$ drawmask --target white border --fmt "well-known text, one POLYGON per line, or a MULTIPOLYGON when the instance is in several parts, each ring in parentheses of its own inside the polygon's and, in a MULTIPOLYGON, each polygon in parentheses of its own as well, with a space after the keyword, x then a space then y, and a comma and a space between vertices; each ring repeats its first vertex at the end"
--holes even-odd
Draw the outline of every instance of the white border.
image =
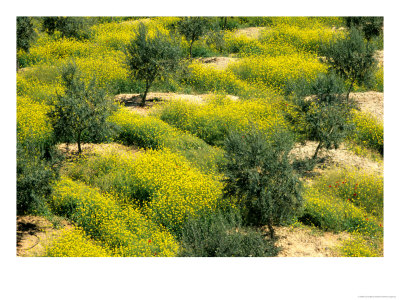
POLYGON ((264 1, 245 1, 235 4, 231 1, 148 1, 141 5, 136 1, 87 2, 74 0, 66 2, 44 1, 18 1, 11 3, 3 12, 1 20, 2 44, 1 49, 2 108, 0 117, 2 132, 1 154, 2 162, 1 182, 2 192, 1 227, 2 231, 0 296, 4 299, 220 299, 360 299, 356 296, 368 295, 400 295, 395 279, 398 275, 399 234, 398 217, 399 210, 398 181, 398 140, 399 135, 398 110, 399 97, 398 92, 398 15, 394 6, 387 1, 275 1, 271 4, 264 1), (47 15, 110 15, 119 16, 128 14, 145 16, 150 15, 200 15, 283 16, 384 15, 385 21, 385 258, 260 258, 210 259, 192 258, 86 259, 15 258, 15 74, 15 17, 26 15, 34 16, 47 15))

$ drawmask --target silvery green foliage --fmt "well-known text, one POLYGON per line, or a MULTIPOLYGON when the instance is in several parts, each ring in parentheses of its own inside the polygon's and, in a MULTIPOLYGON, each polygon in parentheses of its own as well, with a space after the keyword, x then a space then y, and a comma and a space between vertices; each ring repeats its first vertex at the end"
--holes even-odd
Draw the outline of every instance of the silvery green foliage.
POLYGON ((333 148, 338 148, 340 144, 352 130, 354 126, 351 120, 351 110, 356 107, 354 103, 351 99, 347 100, 344 91, 344 82, 333 73, 322 74, 316 78, 309 91, 303 91, 299 88, 293 97, 293 108, 296 118, 293 118, 289 113, 288 119, 295 127, 297 132, 302 135, 305 139, 316 141, 319 143, 312 159, 316 159, 320 149, 324 148, 328 149, 333 148))
POLYGON ((61 72, 61 78, 66 88, 64 94, 58 96, 56 100, 52 103, 51 108, 48 114, 50 118, 54 131, 54 135, 57 141, 69 143, 74 142, 78 143, 78 152, 81 153, 81 143, 86 142, 98 142, 104 140, 111 132, 110 124, 106 120, 116 108, 112 100, 108 98, 105 91, 97 87, 95 78, 92 78, 87 84, 83 79, 78 68, 74 62, 70 62, 63 66, 61 72))
POLYGON ((278 252, 272 241, 269 241, 264 238, 261 232, 248 227, 243 227, 241 223, 241 217, 239 213, 232 210, 220 211, 204 214, 197 218, 189 218, 182 230, 182 246, 180 252, 180 256, 209 257, 249 257, 272 256, 276 256, 278 252))
POLYGON ((289 154, 293 144, 292 136, 287 132, 278 128, 269 138, 255 127, 247 133, 232 132, 225 141, 225 156, 226 162, 222 169, 225 176, 225 196, 237 197, 242 208, 247 222, 256 225, 268 225, 272 237, 274 236, 272 225, 282 223, 291 219, 301 207, 303 201, 301 193, 302 186, 290 163, 289 154))
POLYGON ((379 36, 383 31, 383 24, 384 18, 382 17, 345 17, 346 25, 348 28, 355 27, 361 31, 362 31, 365 37, 368 41, 375 37, 379 36))
POLYGON ((201 36, 205 34, 206 31, 210 25, 210 21, 208 18, 202 17, 186 17, 182 18, 178 23, 178 29, 179 33, 181 33, 189 43, 190 44, 189 53, 189 57, 192 57, 192 47, 194 42, 200 39, 201 36))
POLYGON ((133 78, 144 81, 145 85, 145 89, 143 92, 141 105, 144 106, 147 94, 155 79, 163 76, 167 76, 178 68, 181 57, 181 50, 179 44, 170 37, 157 31, 153 37, 150 36, 147 27, 141 22, 135 34, 135 36, 125 48, 126 62, 133 78))
POLYGON ((358 29, 352 27, 345 38, 338 38, 331 40, 329 44, 325 45, 321 45, 321 54, 325 56, 325 60, 331 70, 348 82, 349 86, 347 92, 346 99, 349 100, 349 95, 352 90, 355 83, 360 85, 370 81, 377 65, 377 62, 374 56, 375 51, 375 47, 371 42, 365 41, 363 36, 358 29))

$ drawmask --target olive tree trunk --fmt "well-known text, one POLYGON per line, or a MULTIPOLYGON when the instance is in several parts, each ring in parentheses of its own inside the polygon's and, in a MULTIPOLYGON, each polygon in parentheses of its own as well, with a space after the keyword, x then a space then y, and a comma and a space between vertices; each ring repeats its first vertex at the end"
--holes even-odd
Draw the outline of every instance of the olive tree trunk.
POLYGON ((151 84, 150 83, 146 81, 146 87, 144 92, 142 96, 142 100, 140 104, 141 107, 144 107, 145 105, 147 95, 151 84))
POLYGON ((272 225, 272 218, 269 218, 268 221, 267 225, 269 230, 271 240, 272 239, 276 238, 275 237, 275 233, 274 229, 272 225))
POLYGON ((81 154, 82 151, 81 146, 81 136, 82 132, 80 131, 79 130, 77 138, 78 150, 78 154, 81 154))

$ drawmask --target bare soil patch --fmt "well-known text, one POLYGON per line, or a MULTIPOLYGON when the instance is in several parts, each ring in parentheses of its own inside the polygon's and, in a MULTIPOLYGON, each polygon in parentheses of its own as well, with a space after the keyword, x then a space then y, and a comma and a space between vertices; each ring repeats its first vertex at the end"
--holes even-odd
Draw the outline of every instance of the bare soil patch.
POLYGON ((73 225, 64 220, 61 221, 59 228, 55 228, 53 224, 45 218, 37 216, 31 216, 17 216, 17 256, 40 256, 45 254, 46 245, 53 239, 59 235, 63 229, 73 228, 73 225))
POLYGON ((227 68, 230 63, 235 62, 239 60, 239 58, 233 57, 205 57, 207 58, 202 58, 198 59, 199 62, 215 68, 221 70, 223 70, 227 68))
MULTIPOLYGON (((383 121, 384 115, 384 93, 380 92, 372 91, 366 92, 360 92, 350 93, 350 98, 354 99, 357 104, 358 104, 361 111, 372 115, 378 119, 379 121, 383 121)), ((309 96, 304 99, 306 100, 311 100, 315 95, 313 96, 309 96)))
POLYGON ((22 67, 24 68, 19 68, 18 71, 18 73, 23 74, 23 73, 31 71, 33 68, 31 67, 22 67))
POLYGON ((345 240, 350 239, 350 234, 343 232, 336 234, 328 232, 324 232, 316 228, 304 227, 275 227, 277 239, 276 245, 281 248, 278 257, 335 257, 339 256, 336 248, 345 240))
POLYGON ((350 97, 352 98, 359 104, 361 111, 369 113, 375 116, 378 120, 383 121, 384 115, 384 95, 382 92, 368 91, 369 92, 351 93, 350 92, 350 97))
MULTIPOLYGON (((89 143, 81 144, 82 154, 86 155, 96 153, 101 153, 109 151, 125 152, 134 153, 138 152, 140 150, 135 146, 125 146, 121 144, 115 143, 97 144, 89 143)), ((67 159, 75 159, 78 152, 78 147, 76 143, 72 144, 68 144, 63 143, 58 145, 58 149, 64 154, 67 159)))
POLYGON ((332 29, 334 31, 343 31, 347 29, 344 27, 339 27, 333 26, 332 29))
POLYGON ((381 66, 385 65, 384 64, 384 51, 382 50, 377 50, 375 54, 375 58, 378 60, 378 64, 381 66))
MULTIPOLYGON (((179 99, 190 102, 198 104, 204 104, 209 96, 213 96, 213 94, 204 94, 194 95, 188 94, 166 93, 148 93, 146 99, 146 103, 144 107, 140 106, 141 100, 140 94, 122 94, 116 95, 114 99, 119 102, 125 105, 125 107, 142 115, 148 115, 149 111, 152 109, 155 104, 165 101, 169 101, 173 99, 179 99)), ((233 100, 238 100, 239 97, 232 95, 226 95, 233 100)))
POLYGON ((251 38, 255 38, 255 39, 259 37, 261 31, 265 29, 265 27, 249 27, 245 28, 239 29, 236 31, 236 34, 237 36, 242 35, 244 35, 251 38))
MULTIPOLYGON (((176 98, 180 98, 189 101, 200 103, 204 102, 204 96, 206 96, 209 94, 199 95, 182 94, 170 93, 158 93, 152 92, 147 94, 145 106, 142 108, 146 109, 150 108, 158 102, 163 101, 167 101, 176 98)), ((122 103, 127 107, 140 106, 142 98, 141 98, 140 94, 120 94, 116 95, 114 99, 122 103)))
MULTIPOLYGON (((374 172, 377 174, 383 174, 383 163, 379 162, 373 161, 365 157, 358 156, 350 150, 346 149, 346 145, 342 145, 337 149, 332 149, 328 150, 324 149, 320 150, 318 157, 323 158, 315 167, 312 171, 308 173, 305 179, 309 179, 316 175, 320 175, 327 169, 333 167, 342 167, 340 168, 352 167, 359 170, 367 170, 370 172, 374 172)), ((300 144, 295 145, 291 153, 297 160, 311 159, 319 142, 307 141, 304 145, 300 144)))

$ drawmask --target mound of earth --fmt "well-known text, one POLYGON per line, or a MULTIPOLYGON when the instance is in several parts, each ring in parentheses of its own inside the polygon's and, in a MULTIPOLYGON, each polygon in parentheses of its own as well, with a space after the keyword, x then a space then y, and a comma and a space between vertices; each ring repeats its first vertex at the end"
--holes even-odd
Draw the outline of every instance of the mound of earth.
MULTIPOLYGON (((349 239, 350 237, 349 233, 343 232, 336 234, 322 231, 316 228, 304 227, 276 227, 275 229, 278 240, 275 245, 281 248, 281 250, 278 255, 278 257, 337 257, 338 255, 336 248, 345 240, 349 239)), ((266 234, 268 231, 266 228, 266 234)))
POLYGON ((73 228, 73 225, 64 220, 61 221, 60 228, 55 228, 53 224, 45 218, 37 216, 31 216, 17 216, 17 256, 42 256, 45 252, 45 248, 49 241, 53 239, 58 236, 63 229, 73 228))

